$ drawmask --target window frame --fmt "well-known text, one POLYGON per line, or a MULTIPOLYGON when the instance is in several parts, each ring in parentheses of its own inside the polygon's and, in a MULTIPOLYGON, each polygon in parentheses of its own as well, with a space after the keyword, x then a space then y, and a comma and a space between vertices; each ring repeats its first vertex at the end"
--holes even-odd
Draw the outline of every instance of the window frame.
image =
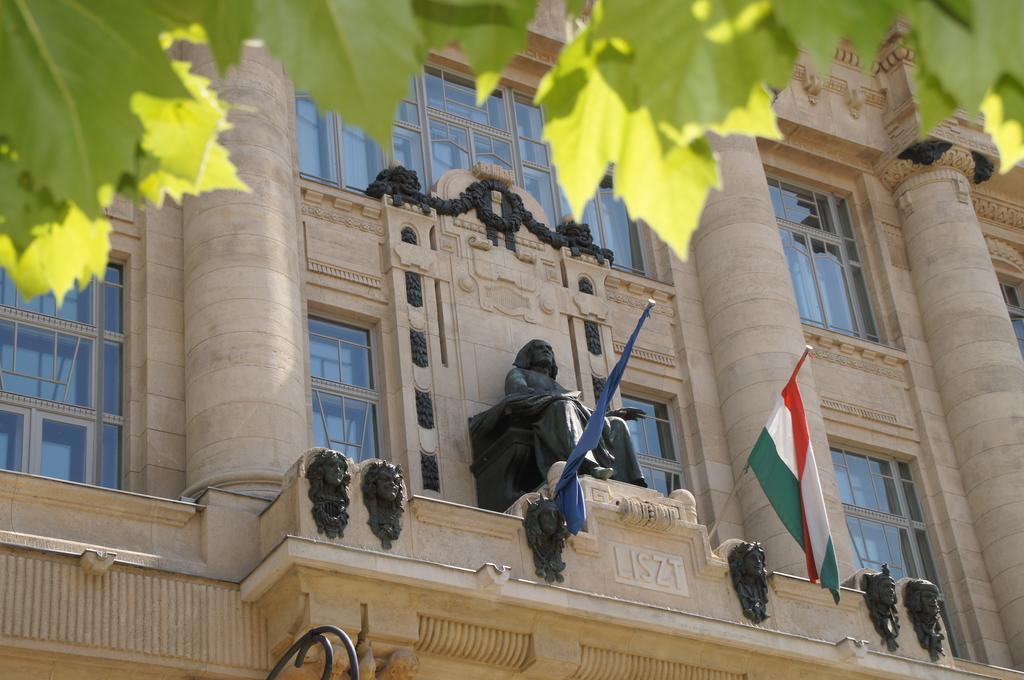
MULTIPOLYGON (((945 593, 938 571, 938 564, 926 520, 926 507, 921 501, 922 497, 914 470, 914 463, 889 456, 852 451, 844 446, 830 445, 830 460, 835 468, 835 455, 852 456, 887 463, 890 467, 897 501, 903 514, 894 514, 848 503, 842 500, 843 490, 837 473, 837 483, 840 487, 840 500, 844 513, 844 522, 849 530, 849 518, 871 521, 883 525, 906 530, 911 554, 903 556, 905 562, 913 562, 902 566, 905 576, 926 579, 936 584, 941 592, 945 593), (914 519, 905 488, 908 483, 913 490, 915 501, 921 520, 914 519), (928 554, 922 556, 921 537, 928 554), (905 476, 900 466, 906 470, 905 476)), ((946 608, 942 607, 941 613, 953 656, 960 656, 946 608)), ((863 568, 852 533, 850 537, 853 555, 858 567, 863 568)), ((872 480, 871 490, 877 495, 877 491, 872 480)))
MULTIPOLYGON (((677 489, 687 489, 687 477, 684 467, 686 445, 678 435, 679 429, 676 425, 672 400, 663 400, 640 393, 631 393, 626 389, 621 392, 622 406, 628 407, 627 401, 637 402, 652 406, 656 414, 659 406, 665 408, 665 418, 654 417, 655 421, 664 423, 668 429, 669 442, 676 458, 672 459, 647 455, 634 445, 637 460, 642 470, 649 469, 655 472, 662 472, 675 475, 680 484, 674 489, 669 489, 669 493, 677 489)), ((657 488, 651 485, 652 490, 657 488)))
POLYGON ((1006 305, 1012 329, 1023 359, 1024 357, 1024 305, 1024 291, 1021 290, 1021 284, 1016 284, 999 279, 1000 290, 1006 305), (1010 296, 1011 290, 1016 299, 1016 305, 1011 301, 1010 296), (1017 334, 1019 328, 1022 334, 1017 334), (1019 320, 1020 326, 1016 325, 1019 320))
POLYGON ((85 427, 87 432, 83 480, 65 480, 103 487, 104 472, 101 468, 103 460, 103 433, 105 424, 118 427, 116 485, 108 488, 120 489, 123 484, 128 399, 126 374, 127 338, 125 332, 127 316, 126 303, 126 263, 110 262, 104 270, 104 276, 92 278, 91 324, 41 313, 18 306, 21 296, 16 294, 14 306, 0 304, 0 319, 46 332, 73 336, 91 343, 90 406, 55 401, 5 390, 0 381, 0 410, 23 415, 23 428, 18 472, 40 476, 42 460, 42 421, 46 419, 85 427), (120 364, 118 368, 119 414, 105 412, 105 349, 108 342, 120 346, 120 364), (120 289, 119 312, 122 331, 111 331, 106 328, 106 290, 109 285, 120 289), (108 268, 119 271, 119 282, 106 282, 108 268))
MULTIPOLYGON (((479 162, 475 141, 478 134, 509 144, 512 170, 516 185, 526 190, 526 170, 546 174, 553 215, 544 215, 553 230, 571 210, 564 200, 550 148, 544 141, 520 135, 516 103, 536 108, 541 117, 541 125, 547 124, 544 107, 534 107, 529 96, 508 87, 499 87, 495 92, 500 96, 507 129, 503 130, 435 108, 427 100, 427 75, 435 75, 462 87, 475 88, 470 80, 460 73, 435 65, 426 65, 412 80, 410 92, 415 94, 416 101, 405 97, 399 106, 409 103, 416 107, 417 123, 412 123, 402 118, 400 108, 393 121, 390 149, 386 151, 377 146, 376 166, 383 170, 396 157, 394 128, 400 128, 418 135, 420 168, 416 168, 424 192, 428 192, 441 177, 435 177, 431 123, 435 122, 464 130, 467 135, 468 168, 479 162), (544 143, 548 161, 546 166, 524 159, 520 143, 544 143)), ((332 166, 337 178, 332 179, 302 171, 302 147, 298 143, 299 125, 297 113, 296 132, 300 178, 360 194, 366 189, 347 183, 345 168, 345 124, 340 115, 330 112, 322 113, 317 109, 318 116, 325 119, 330 127, 332 166)), ((625 266, 621 257, 611 264, 614 269, 646 277, 651 276, 646 229, 627 213, 626 235, 631 247, 631 265, 625 266)), ((611 188, 610 174, 595 192, 586 210, 594 215, 590 225, 595 241, 603 247, 607 247, 610 218, 605 215, 600 199, 601 192, 611 188)), ((296 96, 296 107, 299 100, 313 101, 307 94, 299 92, 296 96)), ((528 192, 546 212, 542 201, 528 192)))
MULTIPOLYGON (((829 192, 822 191, 768 173, 767 180, 770 194, 773 187, 807 192, 811 194, 821 227, 817 228, 791 221, 787 217, 778 215, 772 200, 778 230, 803 237, 806 245, 811 278, 821 322, 805 317, 798 308, 802 323, 871 342, 882 343, 882 336, 869 287, 865 262, 859 253, 856 230, 848 198, 829 192), (823 285, 811 239, 836 247, 839 254, 839 264, 846 295, 847 308, 855 328, 851 331, 833 324, 829 316, 823 285), (862 292, 854 278, 854 268, 859 270, 862 292), (828 215, 821 215, 822 200, 828 209, 828 215), (831 232, 824 227, 826 222, 834 228, 831 232), (869 329, 869 325, 875 329, 873 335, 869 329), (866 321, 865 312, 871 317, 866 321)), ((787 266, 795 290, 796 282, 787 258, 787 266)), ((783 239, 783 252, 789 248, 783 239)))
MULTIPOLYGON (((368 430, 364 424, 363 443, 359 445, 360 455, 355 461, 359 462, 380 457, 385 448, 382 438, 385 430, 383 412, 384 397, 381 386, 376 355, 379 345, 373 328, 361 326, 327 316, 312 313, 307 315, 306 336, 307 348, 310 343, 310 335, 315 334, 308 323, 313 320, 365 333, 367 338, 367 375, 370 388, 330 380, 312 375, 312 365, 309 371, 310 384, 311 436, 313 445, 317 447, 317 411, 316 407, 317 391, 341 398, 344 409, 344 400, 349 399, 357 400, 371 405, 373 414, 373 434, 375 449, 373 456, 363 457, 362 452, 368 430)), ((328 448, 334 448, 321 406, 321 426, 327 438, 326 444, 328 448)), ((353 445, 344 442, 339 442, 344 450, 353 445)), ((354 458, 347 451, 343 450, 344 455, 354 458)), ((312 361, 312 349, 307 353, 312 361)))

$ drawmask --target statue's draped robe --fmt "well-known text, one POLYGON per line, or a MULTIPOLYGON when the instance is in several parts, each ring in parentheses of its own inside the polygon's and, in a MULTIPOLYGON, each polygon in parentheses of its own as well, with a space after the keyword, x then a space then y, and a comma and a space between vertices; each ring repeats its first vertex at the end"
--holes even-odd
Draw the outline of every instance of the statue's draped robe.
MULTIPOLYGON (((566 460, 580 438, 592 412, 579 401, 580 393, 567 390, 546 374, 529 369, 513 368, 507 375, 505 385, 506 396, 492 408, 473 417, 470 422, 470 431, 475 435, 488 436, 492 430, 502 424, 531 429, 534 435, 534 456, 542 478, 553 463, 566 460)), ((596 466, 613 468, 615 480, 646 486, 625 421, 620 418, 605 418, 605 425, 599 446, 587 454, 580 471, 587 473, 596 466)))

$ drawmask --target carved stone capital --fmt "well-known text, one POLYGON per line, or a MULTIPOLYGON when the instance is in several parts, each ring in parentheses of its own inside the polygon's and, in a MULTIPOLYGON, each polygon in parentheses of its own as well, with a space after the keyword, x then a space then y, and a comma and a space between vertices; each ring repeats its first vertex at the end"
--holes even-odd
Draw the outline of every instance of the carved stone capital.
POLYGON ((993 171, 993 162, 980 153, 946 141, 935 139, 931 139, 907 147, 899 156, 887 165, 880 174, 880 179, 891 190, 897 193, 906 191, 905 182, 921 174, 933 173, 937 168, 944 168, 949 171, 963 176, 967 183, 979 184, 989 179, 993 171))

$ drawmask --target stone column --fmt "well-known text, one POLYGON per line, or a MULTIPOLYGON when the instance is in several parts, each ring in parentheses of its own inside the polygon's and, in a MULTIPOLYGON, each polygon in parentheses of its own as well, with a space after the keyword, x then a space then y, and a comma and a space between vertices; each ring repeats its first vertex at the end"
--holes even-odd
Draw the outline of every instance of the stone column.
MULTIPOLYGON (((806 564, 802 550, 784 528, 751 471, 739 477, 753 445, 806 343, 757 145, 753 138, 733 136, 714 139, 723 186, 709 195, 693 245, 727 444, 738 485, 737 500, 742 512, 746 540, 760 541, 766 548, 770 569, 805 576, 806 564)), ((841 577, 854 571, 852 553, 816 393, 812 366, 805 366, 799 378, 824 493, 841 577)))
POLYGON ((293 96, 281 66, 260 49, 246 48, 241 63, 220 78, 206 48, 185 46, 197 72, 214 79, 219 95, 237 107, 229 115, 234 128, 221 136, 242 179, 252 190, 248 193, 224 191, 184 200, 184 304, 186 403, 186 495, 194 496, 211 486, 268 494, 278 491, 282 474, 308 446, 307 389, 299 263, 300 223, 297 218, 293 184, 292 143, 289 119, 293 96))
POLYGON ((893 195, 900 210, 907 255, 927 343, 974 524, 1015 666, 1024 667, 1024 368, 988 250, 971 200, 969 177, 975 177, 974 161, 967 151, 952 147, 927 166, 899 160, 883 177, 896 187, 893 195))

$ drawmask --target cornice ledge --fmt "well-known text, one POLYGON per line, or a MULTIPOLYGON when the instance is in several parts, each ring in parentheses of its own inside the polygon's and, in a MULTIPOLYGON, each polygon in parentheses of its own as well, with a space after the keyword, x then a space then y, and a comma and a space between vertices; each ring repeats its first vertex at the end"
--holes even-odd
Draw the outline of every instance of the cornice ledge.
POLYGON ((929 139, 907 147, 894 158, 884 159, 878 176, 890 191, 894 191, 914 176, 944 168, 962 176, 971 183, 975 185, 985 182, 991 177, 994 167, 993 161, 979 152, 943 139, 929 139))

